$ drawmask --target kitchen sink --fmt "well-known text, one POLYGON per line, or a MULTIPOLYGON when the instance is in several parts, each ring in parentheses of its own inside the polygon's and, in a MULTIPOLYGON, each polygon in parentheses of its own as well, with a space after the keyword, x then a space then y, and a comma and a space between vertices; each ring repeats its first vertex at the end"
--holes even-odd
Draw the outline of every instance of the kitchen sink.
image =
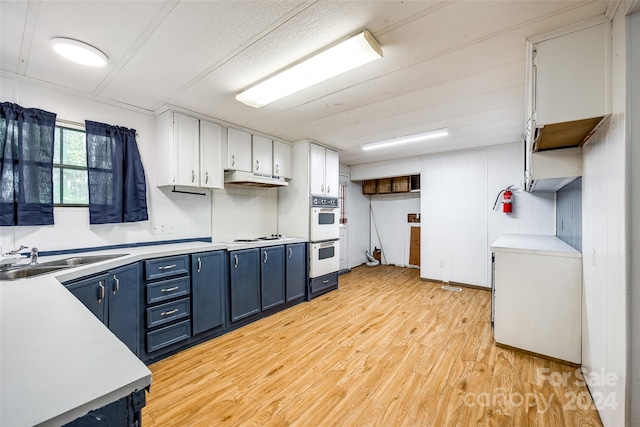
POLYGON ((105 255, 85 256, 73 257, 52 261, 37 264, 40 266, 45 267, 52 266, 60 266, 67 267, 83 265, 95 263, 104 261, 124 256, 129 254, 113 254, 109 255, 105 255))
POLYGON ((67 268, 67 266, 31 266, 4 271, 0 272, 0 280, 15 280, 49 273, 67 268))
POLYGON ((49 273, 73 267, 95 263, 112 259, 124 256, 129 254, 114 254, 110 255, 83 256, 73 257, 31 265, 16 266, 5 271, 0 271, 0 280, 16 280, 49 273))

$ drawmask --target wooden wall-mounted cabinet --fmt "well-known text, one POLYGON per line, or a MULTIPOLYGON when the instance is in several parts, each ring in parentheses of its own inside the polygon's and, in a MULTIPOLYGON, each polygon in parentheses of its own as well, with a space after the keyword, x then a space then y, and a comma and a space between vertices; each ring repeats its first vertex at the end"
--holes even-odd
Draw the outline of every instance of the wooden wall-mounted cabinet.
POLYGON ((415 192, 420 190, 420 175, 413 175, 409 176, 405 176, 389 178, 384 178, 372 180, 364 180, 362 183, 362 194, 366 195, 383 194, 398 193, 415 192))

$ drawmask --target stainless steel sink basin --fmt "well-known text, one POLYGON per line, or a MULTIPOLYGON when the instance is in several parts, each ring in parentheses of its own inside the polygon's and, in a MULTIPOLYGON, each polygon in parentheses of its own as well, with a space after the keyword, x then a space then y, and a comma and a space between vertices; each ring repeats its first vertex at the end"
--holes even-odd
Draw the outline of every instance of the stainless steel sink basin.
POLYGON ((31 265, 17 266, 5 271, 0 271, 0 280, 16 280, 49 273, 73 267, 95 263, 112 259, 124 256, 129 254, 114 254, 110 255, 105 255, 85 256, 73 257, 31 265))
POLYGON ((13 280, 25 278, 49 273, 63 269, 68 267, 64 266, 32 266, 5 271, 0 272, 0 280, 13 280))
POLYGON ((124 256, 129 254, 113 254, 111 255, 104 255, 86 256, 74 257, 41 263, 38 264, 38 266, 62 266, 67 267, 83 265, 104 261, 124 256))

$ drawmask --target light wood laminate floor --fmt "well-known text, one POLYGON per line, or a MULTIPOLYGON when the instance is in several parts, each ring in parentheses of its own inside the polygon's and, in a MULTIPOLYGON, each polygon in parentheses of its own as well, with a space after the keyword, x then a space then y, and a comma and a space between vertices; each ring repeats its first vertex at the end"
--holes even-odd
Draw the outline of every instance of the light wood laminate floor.
POLYGON ((143 413, 143 426, 368 426, 597 426, 601 423, 587 390, 573 367, 511 350, 496 347, 490 325, 490 292, 466 288, 459 292, 442 290, 439 284, 419 280, 419 270, 381 266, 373 268, 359 267, 340 277, 340 289, 261 320, 151 365, 153 383, 143 413))

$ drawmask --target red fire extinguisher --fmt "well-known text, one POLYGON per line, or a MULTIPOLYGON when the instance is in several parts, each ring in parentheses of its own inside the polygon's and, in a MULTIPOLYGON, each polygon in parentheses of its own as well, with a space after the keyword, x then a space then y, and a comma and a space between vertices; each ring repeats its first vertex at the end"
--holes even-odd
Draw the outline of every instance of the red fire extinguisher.
POLYGON ((503 202, 503 213, 512 213, 512 197, 513 193, 509 189, 505 189, 504 191, 502 204, 503 202))
POLYGON ((503 197, 502 201, 503 207, 503 213, 513 213, 513 193, 510 189, 514 186, 512 185, 504 189, 499 192, 494 204, 493 209, 495 210, 501 195, 503 197))

